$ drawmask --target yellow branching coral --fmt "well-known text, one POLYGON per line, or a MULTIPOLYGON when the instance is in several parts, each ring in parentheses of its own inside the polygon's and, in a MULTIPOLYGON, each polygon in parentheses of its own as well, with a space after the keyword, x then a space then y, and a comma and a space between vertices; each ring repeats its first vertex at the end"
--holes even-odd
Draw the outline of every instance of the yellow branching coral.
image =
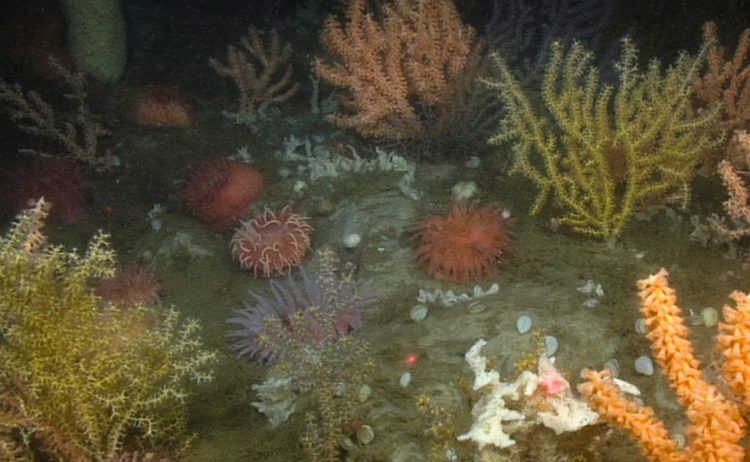
POLYGON ((696 166, 710 149, 719 143, 714 129, 719 113, 716 107, 696 115, 690 107, 694 79, 704 59, 706 46, 696 57, 683 53, 672 67, 663 72, 658 61, 652 61, 644 71, 638 69, 636 47, 629 41, 624 39, 622 55, 616 65, 620 84, 616 87, 601 84, 598 72, 591 63, 592 55, 579 43, 575 43, 566 51, 560 43, 553 45, 551 61, 547 66, 542 89, 543 109, 536 109, 502 58, 494 56, 500 80, 486 83, 498 90, 507 110, 500 132, 490 139, 494 144, 509 140, 514 143, 514 170, 530 178, 540 190, 530 213, 537 214, 550 196, 554 196, 564 210, 557 222, 581 233, 607 239, 618 236, 637 209, 647 203, 663 201, 678 191, 685 201, 689 196, 689 182, 696 166))
POLYGON ((8 233, 0 239, 0 411, 12 416, 15 428, 0 427, 0 434, 10 435, 13 431, 57 460, 107 461, 121 450, 126 435, 139 436, 146 444, 178 442, 182 435, 184 408, 181 404, 187 394, 186 381, 202 382, 212 379, 207 367, 214 359, 214 354, 204 350, 198 337, 199 326, 192 320, 181 322, 175 309, 160 312, 145 306, 127 308, 103 303, 88 285, 91 278, 112 276, 116 257, 103 233, 95 236, 84 255, 48 244, 41 231, 48 210, 41 199, 32 209, 20 215, 8 233))

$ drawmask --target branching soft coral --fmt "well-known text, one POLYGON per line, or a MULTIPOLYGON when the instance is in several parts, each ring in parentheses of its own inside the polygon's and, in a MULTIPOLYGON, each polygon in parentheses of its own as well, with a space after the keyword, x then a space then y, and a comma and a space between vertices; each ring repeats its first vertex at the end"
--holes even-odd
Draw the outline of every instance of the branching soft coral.
POLYGON ((199 326, 195 320, 180 321, 178 313, 172 309, 162 312, 146 306, 125 307, 114 304, 104 304, 89 285, 91 278, 113 275, 115 256, 103 234, 95 236, 84 255, 48 244, 42 230, 48 207, 41 199, 32 209, 20 215, 8 233, 0 240, 0 351, 0 410, 10 411, 14 419, 0 428, 0 435, 24 435, 23 442, 30 443, 29 448, 39 448, 56 460, 81 460, 104 461, 121 451, 126 435, 139 436, 146 444, 178 442, 183 434, 187 382, 202 382, 212 379, 207 366, 214 361, 214 354, 204 350, 198 334, 199 326))
POLYGON ((499 80, 487 83, 497 90, 506 107, 507 114, 498 133, 489 141, 497 143, 512 141, 514 151, 514 171, 527 176, 540 189, 531 212, 537 214, 552 196, 563 209, 556 222, 577 232, 606 239, 616 238, 639 208, 649 204, 662 203, 678 194, 683 201, 688 200, 689 184, 696 167, 721 140, 715 136, 715 126, 719 113, 715 106, 696 115, 691 107, 692 83, 704 60, 706 46, 696 57, 682 53, 676 62, 663 72, 659 61, 652 61, 646 69, 639 69, 636 46, 625 39, 621 56, 616 65, 620 82, 615 88, 601 83, 598 71, 592 64, 592 54, 578 42, 567 48, 558 43, 554 45, 541 90, 543 105, 536 106, 501 57, 495 56, 499 80))

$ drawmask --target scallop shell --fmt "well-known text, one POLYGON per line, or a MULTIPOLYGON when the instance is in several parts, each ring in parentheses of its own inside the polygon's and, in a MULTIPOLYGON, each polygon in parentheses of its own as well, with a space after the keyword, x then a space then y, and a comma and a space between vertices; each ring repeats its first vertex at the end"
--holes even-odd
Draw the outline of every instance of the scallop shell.
POLYGON ((653 362, 650 357, 646 356, 639 356, 635 361, 635 371, 643 375, 649 376, 653 375, 654 371, 654 366, 653 362))
POLYGON ((469 304, 468 308, 468 312, 471 314, 475 314, 484 311, 486 307, 482 302, 478 301, 474 301, 469 304))
POLYGON ((720 319, 720 315, 718 310, 712 307, 706 307, 700 311, 700 316, 702 320, 702 324, 706 327, 710 328, 715 326, 719 323, 720 319))
POLYGON ((412 375, 411 373, 407 371, 402 374, 399 379, 399 383, 400 387, 405 388, 410 384, 412 379, 412 375))
POLYGON ((360 426, 356 433, 356 436, 359 442, 366 445, 372 442, 374 438, 374 431, 371 426, 365 424, 360 426))
POLYGON ((361 240, 361 236, 356 233, 351 233, 344 236, 342 240, 344 247, 348 249, 352 249, 356 247, 360 244, 361 240))
POLYGON ((547 357, 552 357, 557 352, 559 345, 557 338, 551 335, 545 335, 544 339, 545 349, 545 353, 547 357))
POLYGON ((417 304, 411 308, 410 313, 410 317, 414 322, 419 322, 425 319, 429 311, 427 306, 422 304, 417 304))
POLYGON ((360 388, 358 392, 357 398, 360 403, 363 403, 368 400, 372 393, 372 389, 367 384, 363 384, 360 388))
POLYGON ((530 317, 526 315, 523 315, 518 318, 516 322, 516 326, 518 333, 522 335, 526 333, 531 329, 532 325, 532 321, 530 317))
POLYGON ((612 373, 615 378, 620 376, 621 367, 619 363, 616 359, 613 358, 605 362, 603 366, 604 369, 608 369, 613 372, 612 373))

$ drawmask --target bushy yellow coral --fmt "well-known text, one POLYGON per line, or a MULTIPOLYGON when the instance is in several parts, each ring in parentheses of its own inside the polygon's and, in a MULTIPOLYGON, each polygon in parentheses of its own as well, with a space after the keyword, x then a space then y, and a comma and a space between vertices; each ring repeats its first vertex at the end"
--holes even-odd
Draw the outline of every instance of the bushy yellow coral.
POLYGON ((510 139, 514 145, 514 170, 530 178, 539 189, 531 214, 538 213, 552 194, 563 210, 557 222, 581 233, 608 239, 618 236, 638 208, 650 203, 662 203, 678 192, 685 201, 689 196, 689 183, 696 166, 710 150, 721 141, 716 129, 719 113, 717 106, 696 114, 692 109, 693 82, 705 58, 706 44, 698 55, 681 54, 676 63, 663 72, 658 61, 653 60, 645 70, 639 70, 636 47, 629 41, 624 39, 622 55, 616 65, 620 83, 615 87, 601 84, 598 72, 591 63, 593 55, 577 42, 566 50, 559 42, 553 46, 551 60, 547 66, 541 92, 543 107, 537 109, 500 56, 496 57, 499 80, 488 84, 498 89, 507 111, 499 133, 490 140, 496 144, 510 139))
POLYGON ((198 334, 199 326, 195 320, 180 321, 176 310, 159 311, 145 306, 127 308, 103 302, 88 285, 92 278, 113 275, 115 256, 104 233, 95 236, 84 255, 48 244, 41 231, 46 215, 46 204, 41 200, 30 210, 20 215, 8 233, 0 239, 0 392, 0 408, 11 414, 18 427, 13 430, 57 460, 83 460, 104 461, 121 451, 125 436, 134 435, 148 444, 176 442, 182 436, 184 412, 183 401, 187 394, 186 382, 203 382, 212 379, 207 366, 214 361, 214 354, 203 350, 198 334))

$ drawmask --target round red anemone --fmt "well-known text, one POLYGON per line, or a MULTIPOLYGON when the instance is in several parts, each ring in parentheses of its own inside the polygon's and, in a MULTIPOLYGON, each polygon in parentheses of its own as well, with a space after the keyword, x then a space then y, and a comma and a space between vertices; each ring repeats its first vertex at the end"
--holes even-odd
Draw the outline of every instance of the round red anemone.
POLYGON ((195 106, 192 100, 174 88, 157 85, 147 85, 136 90, 134 94, 130 96, 127 106, 129 118, 134 122, 140 125, 173 128, 184 128, 192 125, 195 118, 195 106))
POLYGON ((417 233, 421 240, 416 252, 416 258, 419 263, 425 265, 429 275, 438 279, 449 281, 468 281, 480 279, 496 274, 499 264, 506 253, 510 250, 511 242, 507 226, 507 220, 497 208, 454 205, 446 216, 437 216, 429 217, 418 226, 417 233))
POLYGON ((264 188, 264 180, 262 174, 244 163, 219 157, 213 157, 200 162, 190 167, 187 171, 181 193, 182 202, 186 210, 198 220, 219 231, 227 230, 240 220, 247 211, 248 207, 259 197, 264 188))

